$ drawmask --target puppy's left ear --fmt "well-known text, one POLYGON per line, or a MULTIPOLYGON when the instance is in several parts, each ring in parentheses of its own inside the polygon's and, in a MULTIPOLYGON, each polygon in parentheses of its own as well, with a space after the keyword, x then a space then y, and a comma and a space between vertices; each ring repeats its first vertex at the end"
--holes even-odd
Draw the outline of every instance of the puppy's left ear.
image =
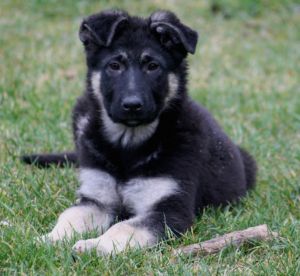
POLYGON ((150 17, 150 28, 154 31, 159 35, 160 41, 165 47, 169 49, 176 48, 182 48, 187 52, 194 54, 197 44, 198 36, 197 32, 180 22, 174 13, 167 11, 158 11, 153 13, 150 17))

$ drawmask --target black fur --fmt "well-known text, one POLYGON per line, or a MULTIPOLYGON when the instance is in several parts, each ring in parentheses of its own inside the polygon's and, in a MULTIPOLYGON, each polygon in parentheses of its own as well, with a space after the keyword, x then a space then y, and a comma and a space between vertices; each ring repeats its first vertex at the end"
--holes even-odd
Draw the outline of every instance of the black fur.
POLYGON ((25 155, 21 157, 21 159, 24 163, 29 164, 33 164, 37 166, 42 168, 49 167, 52 165, 60 166, 64 166, 67 164, 77 164, 77 158, 75 152, 64 152, 66 153, 50 154, 41 154, 25 155))
MULTIPOLYGON (((73 124, 76 153, 56 159, 60 165, 65 160, 78 161, 80 168, 92 168, 104 170, 118 179, 118 185, 126 185, 127 181, 135 177, 156 177, 165 176, 174 179, 180 187, 180 193, 163 199, 155 205, 142 223, 160 235, 164 232, 165 223, 175 233, 182 233, 190 227, 195 215, 207 205, 222 205, 239 200, 255 184, 256 166, 251 156, 232 142, 205 108, 194 102, 188 95, 186 89, 187 66, 185 56, 194 52, 197 41, 197 33, 181 23, 175 15, 169 12, 156 13, 146 19, 130 16, 122 11, 108 11, 89 17, 83 21, 80 30, 80 38, 84 44, 88 69, 86 91, 77 101, 73 114, 73 124), (150 124, 159 117, 157 129, 149 138, 136 145, 124 145, 119 141, 112 142, 105 133, 103 117, 103 108, 113 122, 122 124, 129 128, 150 124), (94 71, 101 71, 100 85, 103 101, 102 105, 93 90, 91 78, 94 71), (165 100, 170 89, 168 79, 170 73, 174 74, 178 83, 176 94, 166 105, 165 100), (83 133, 79 135, 78 123, 85 115, 89 118, 83 133), (150 54, 144 61, 140 61, 140 54, 146 50, 150 54), (113 58, 120 50, 128 56, 113 58), (130 77, 135 80, 134 87, 129 87, 130 77)), ((40 165, 46 165, 56 160, 34 156, 23 160, 29 163, 34 160, 40 165)), ((125 206, 120 206, 119 214, 135 215, 125 206)))

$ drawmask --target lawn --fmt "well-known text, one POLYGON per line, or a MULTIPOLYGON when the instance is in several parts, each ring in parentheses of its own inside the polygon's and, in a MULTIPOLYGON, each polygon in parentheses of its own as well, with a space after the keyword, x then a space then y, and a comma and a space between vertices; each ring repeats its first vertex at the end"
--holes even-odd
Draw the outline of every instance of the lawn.
MULTIPOLYGON (((0 275, 18 274, 139 275, 192 275, 196 274, 229 275, 300 275, 300 26, 300 1, 247 0, 201 1, 158 0, 145 2, 132 0, 116 1, 1 0, 0 9, 0 222, 0 275), (186 23, 199 31, 200 39, 196 54, 190 57, 190 80, 189 89, 191 96, 210 110, 233 140, 247 148, 256 158, 259 168, 257 187, 240 203, 222 210, 207 208, 188 233, 178 240, 171 239, 151 249, 126 252, 116 256, 103 258, 95 255, 82 255, 74 261, 71 254, 71 248, 75 240, 54 246, 34 243, 35 236, 47 232, 52 228, 59 213, 74 202, 77 183, 75 169, 71 167, 63 169, 52 168, 43 170, 23 165, 19 160, 21 153, 58 151, 72 148, 71 121, 71 108, 84 87, 85 72, 84 55, 77 33, 81 18, 99 10, 113 7, 125 8, 134 14, 146 15, 158 8, 170 9, 177 13, 186 23), (245 228, 266 222, 273 231, 279 231, 281 238, 271 242, 256 242, 238 248, 230 247, 217 254, 204 257, 186 257, 175 260, 171 255, 172 248, 212 238, 220 234, 245 228)), ((88 238, 96 233, 87 233, 88 238)))

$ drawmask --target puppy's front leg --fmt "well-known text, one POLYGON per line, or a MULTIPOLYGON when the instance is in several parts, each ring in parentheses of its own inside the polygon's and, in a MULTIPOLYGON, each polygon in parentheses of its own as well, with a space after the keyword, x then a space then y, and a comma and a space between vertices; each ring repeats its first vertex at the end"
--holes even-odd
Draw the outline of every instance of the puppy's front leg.
POLYGON ((166 232, 166 227, 175 234, 179 234, 183 233, 192 225, 193 215, 192 209, 186 208, 185 209, 180 197, 172 196, 156 204, 152 210, 146 213, 138 215, 131 219, 115 224, 102 235, 98 238, 78 241, 73 247, 73 251, 81 253, 85 251, 89 251, 96 249, 97 255, 102 255, 118 253, 123 251, 127 248, 140 248, 155 245, 159 240, 165 236, 166 232))
POLYGON ((41 237, 41 241, 48 241, 55 242, 67 238, 67 239, 71 238, 74 233, 82 233, 96 229, 100 232, 104 232, 110 225, 112 221, 112 216, 105 211, 100 209, 97 205, 89 204, 87 205, 80 205, 71 207, 65 210, 59 217, 57 223, 51 232, 41 237))
POLYGON ((133 218, 116 224, 110 228, 102 235, 98 238, 78 241, 73 248, 77 252, 89 251, 96 248, 98 255, 116 253, 123 251, 127 248, 134 248, 150 246, 158 242, 159 239, 164 237, 166 233, 166 226, 176 234, 183 233, 191 226, 194 215, 193 208, 193 200, 190 198, 192 193, 186 193, 181 191, 178 183, 175 179, 168 177, 153 177, 149 178, 134 178, 127 183, 121 192, 123 199, 123 204, 131 209, 136 214, 133 218))
POLYGON ((159 240, 165 236, 167 227, 175 234, 180 234, 185 232, 192 224, 192 213, 186 213, 186 210, 180 213, 180 210, 174 210, 166 209, 165 212, 159 211, 155 211, 145 216, 139 217, 138 216, 128 220, 120 222, 114 225, 98 238, 78 241, 73 247, 73 251, 81 253, 84 252, 88 252, 95 249, 98 255, 104 255, 122 252, 128 248, 132 249, 137 248, 148 247, 156 244, 159 240))
POLYGON ((79 204, 67 209, 60 215, 57 223, 52 231, 46 235, 42 236, 42 240, 46 241, 47 240, 54 242, 65 238, 69 238, 75 233, 73 232, 82 233, 95 229, 102 233, 108 229, 114 219, 114 210, 119 203, 119 197, 116 191, 116 183, 114 178, 108 173, 94 169, 82 168, 79 173, 79 179, 81 183, 78 193, 80 200, 79 204))
POLYGON ((154 245, 158 240, 159 236, 145 226, 142 225, 143 219, 136 217, 131 219, 117 223, 107 230, 104 234, 99 237, 94 239, 82 240, 79 241, 72 247, 75 252, 81 253, 85 251, 91 251, 92 249, 96 249, 98 255, 104 255, 114 253, 118 253, 125 250, 127 248, 137 248, 149 246, 154 245))

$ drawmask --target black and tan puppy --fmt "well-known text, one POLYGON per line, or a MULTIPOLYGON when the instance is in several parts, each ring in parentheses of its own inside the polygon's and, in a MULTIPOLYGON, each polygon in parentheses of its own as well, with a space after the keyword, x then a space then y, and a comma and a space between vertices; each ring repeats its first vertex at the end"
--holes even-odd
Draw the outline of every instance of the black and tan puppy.
POLYGON ((176 234, 181 234, 191 226, 196 215, 205 205, 220 205, 239 200, 255 182, 256 166, 252 158, 229 139, 212 117, 208 111, 190 99, 186 92, 187 72, 186 57, 188 53, 194 53, 197 41, 197 33, 182 23, 173 13, 165 11, 154 12, 149 18, 144 19, 131 16, 121 11, 107 11, 87 17, 81 25, 79 35, 85 49, 87 65, 86 91, 78 100, 73 113, 73 124, 76 153, 63 155, 27 156, 24 160, 29 162, 36 158, 37 164, 46 165, 52 162, 74 161, 78 162, 80 186, 77 203, 61 214, 55 227, 44 239, 55 241, 70 237, 75 231, 80 233, 97 228, 100 235, 94 239, 80 240, 74 245, 73 250, 81 252, 96 249, 99 254, 105 254, 122 251, 127 247, 133 248, 153 245, 165 236, 166 226, 176 234), (115 224, 117 217, 120 221, 115 224))

